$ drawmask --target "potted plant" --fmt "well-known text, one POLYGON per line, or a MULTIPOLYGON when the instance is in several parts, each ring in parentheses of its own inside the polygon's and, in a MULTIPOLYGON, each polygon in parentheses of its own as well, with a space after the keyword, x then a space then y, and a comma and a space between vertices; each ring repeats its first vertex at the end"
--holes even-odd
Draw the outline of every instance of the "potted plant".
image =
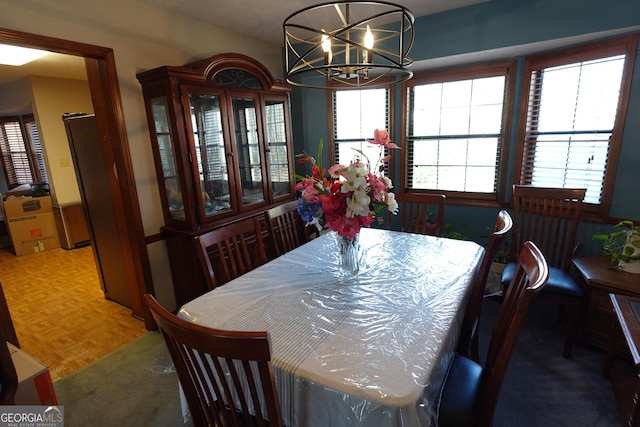
POLYGON ((629 272, 640 274, 640 226, 635 225, 633 221, 629 220, 624 220, 613 226, 613 230, 608 234, 595 234, 592 239, 602 241, 603 253, 611 256, 611 263, 615 265, 618 269, 629 272))

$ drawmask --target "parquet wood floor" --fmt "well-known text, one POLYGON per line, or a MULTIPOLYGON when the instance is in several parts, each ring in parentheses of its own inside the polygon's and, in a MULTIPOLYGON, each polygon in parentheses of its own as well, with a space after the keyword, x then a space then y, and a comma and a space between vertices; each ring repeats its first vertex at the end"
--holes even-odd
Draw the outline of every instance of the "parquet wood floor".
POLYGON ((60 248, 16 257, 10 249, 0 249, 0 278, 21 348, 49 367, 54 381, 79 369, 115 350, 146 332, 143 321, 132 317, 131 310, 105 298, 100 286, 91 246, 70 250, 60 248))

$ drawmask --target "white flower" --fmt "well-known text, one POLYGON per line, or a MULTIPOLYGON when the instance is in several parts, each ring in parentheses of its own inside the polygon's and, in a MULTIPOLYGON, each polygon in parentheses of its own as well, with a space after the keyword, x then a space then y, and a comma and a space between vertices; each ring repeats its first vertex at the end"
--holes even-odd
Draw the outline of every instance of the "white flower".
POLYGON ((395 198, 395 194, 391 192, 390 192, 388 193, 387 194, 387 208, 391 213, 396 214, 397 214, 399 207, 397 202, 395 198))
POLYGON ((345 193, 353 191, 365 190, 367 185, 366 177, 368 173, 368 169, 366 165, 359 162, 355 163, 351 163, 347 168, 344 176, 346 180, 343 184, 341 188, 341 192, 345 193))
POLYGON ((365 189, 360 189, 353 192, 351 196, 346 198, 346 202, 347 206, 346 215, 347 217, 351 218, 355 216, 369 216, 369 211, 370 197, 366 193, 365 189))
POLYGON ((381 178, 384 182, 387 189, 392 189, 393 187, 392 180, 386 176, 384 175, 382 175, 381 178))
POLYGON ((323 228, 319 221, 320 219, 320 217, 314 217, 312 221, 307 223, 306 225, 309 226, 314 225, 317 229, 318 231, 322 231, 323 228))

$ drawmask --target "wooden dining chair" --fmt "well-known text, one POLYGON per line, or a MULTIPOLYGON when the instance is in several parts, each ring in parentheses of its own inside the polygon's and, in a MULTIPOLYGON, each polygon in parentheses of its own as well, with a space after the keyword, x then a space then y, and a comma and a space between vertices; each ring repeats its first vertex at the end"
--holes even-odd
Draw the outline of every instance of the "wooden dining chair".
POLYGON ((211 290, 222 284, 226 283, 267 262, 267 259, 260 221, 256 218, 250 218, 221 227, 196 237, 196 243, 200 263, 208 289, 211 290))
POLYGON ((195 427, 216 426, 234 427, 247 426, 262 426, 277 427, 282 426, 282 416, 271 361, 271 347, 269 333, 265 331, 253 332, 220 330, 202 326, 177 317, 160 305, 152 295, 145 293, 145 299, 153 317, 159 327, 172 359, 195 427))
POLYGON ((514 274, 503 300, 490 341, 484 366, 456 352, 450 366, 441 392, 438 407, 438 423, 440 427, 469 427, 478 426, 483 427, 491 425, 503 379, 527 311, 535 295, 541 291, 547 283, 549 272, 545 258, 539 248, 532 242, 525 242, 515 265, 514 274))
POLYGON ((270 237, 273 244, 273 248, 275 252, 275 256, 279 256, 294 249, 299 246, 307 242, 309 239, 308 231, 304 223, 297 210, 299 201, 295 200, 272 208, 267 211, 267 216, 270 233, 270 237))
POLYGON ((458 352, 468 357, 477 362, 479 361, 478 338, 478 330, 481 311, 483 301, 488 277, 493 261, 498 250, 504 242, 513 225, 512 218, 506 210, 501 210, 497 217, 493 232, 489 238, 485 248, 482 260, 473 282, 471 293, 462 324, 461 333, 458 345, 458 352))
MULTIPOLYGON (((441 236, 444 222, 444 213, 446 196, 442 194, 408 193, 396 193, 395 198, 398 203, 399 209, 397 216, 399 217, 399 231, 430 235, 441 236)), ((393 223, 393 214, 389 213, 387 219, 387 228, 394 228, 393 223)))
MULTIPOLYGON (((576 335, 585 294, 579 283, 570 273, 573 254, 577 248, 576 234, 586 189, 578 188, 550 188, 521 185, 513 185, 512 211, 514 222, 511 243, 510 259, 513 261, 517 255, 514 250, 525 241, 533 241, 542 250, 550 267, 549 283, 538 296, 559 304, 561 315, 566 313, 566 333, 563 352, 564 358, 571 358, 573 345, 576 335)), ((509 262, 503 271, 501 280, 504 287, 509 285, 515 265, 509 262)))

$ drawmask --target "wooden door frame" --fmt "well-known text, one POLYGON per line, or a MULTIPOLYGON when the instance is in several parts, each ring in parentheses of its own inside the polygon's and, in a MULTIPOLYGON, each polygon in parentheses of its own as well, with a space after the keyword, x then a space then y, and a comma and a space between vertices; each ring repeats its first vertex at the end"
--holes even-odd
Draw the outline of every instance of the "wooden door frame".
POLYGON ((89 88, 93 101, 97 125, 101 136, 101 144, 108 170, 115 164, 116 174, 109 174, 110 197, 115 210, 116 221, 119 231, 128 289, 131 295, 133 315, 142 318, 148 330, 155 328, 152 318, 143 301, 143 293, 153 293, 152 279, 138 198, 136 188, 125 124, 113 50, 109 48, 0 28, 0 42, 30 48, 42 49, 58 53, 85 57, 89 88))

